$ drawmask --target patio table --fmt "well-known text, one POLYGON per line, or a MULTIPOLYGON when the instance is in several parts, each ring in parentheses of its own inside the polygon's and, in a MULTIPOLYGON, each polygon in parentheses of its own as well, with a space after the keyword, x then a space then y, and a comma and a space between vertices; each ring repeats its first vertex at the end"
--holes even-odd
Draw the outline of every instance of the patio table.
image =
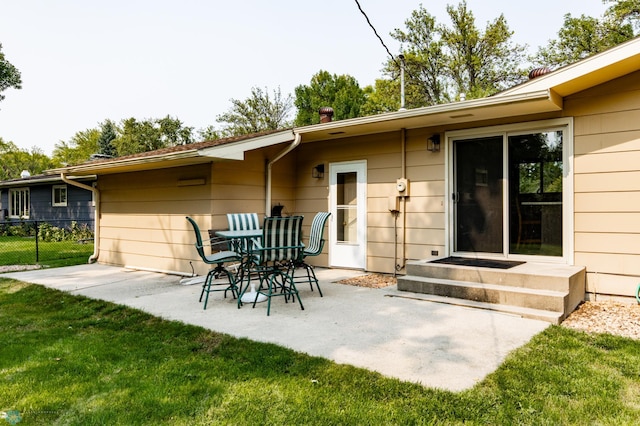
MULTIPOLYGON (((262 229, 248 229, 246 230, 226 230, 216 231, 215 234, 231 241, 233 250, 241 256, 243 260, 241 263, 241 279, 239 285, 239 292, 242 294, 242 281, 245 275, 249 278, 247 285, 251 285, 250 292, 244 293, 238 302, 238 306, 240 306, 240 302, 245 303, 251 303, 256 301, 256 293, 255 284, 250 281, 251 265, 251 254, 241 247, 251 247, 250 239, 261 239, 263 233, 262 229), (242 244, 243 239, 248 244, 242 244)), ((268 298, 261 294, 257 297, 257 302, 263 302, 268 298)))

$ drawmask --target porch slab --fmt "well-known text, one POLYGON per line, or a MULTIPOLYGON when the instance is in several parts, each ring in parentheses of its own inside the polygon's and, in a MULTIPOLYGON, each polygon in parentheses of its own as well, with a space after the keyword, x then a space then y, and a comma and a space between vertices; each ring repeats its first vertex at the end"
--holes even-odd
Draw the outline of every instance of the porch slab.
POLYGON ((278 300, 273 302, 270 317, 266 316, 266 303, 258 304, 254 310, 248 304, 239 309, 232 298, 223 299, 222 292, 212 293, 206 311, 198 301, 200 285, 180 285, 181 277, 96 264, 60 268, 0 274, 1 278, 12 278, 140 309, 157 316, 200 326, 211 330, 257 341, 274 343, 300 352, 375 371, 385 376, 451 391, 461 391, 472 387, 496 369, 510 352, 526 343, 535 335, 549 326, 549 322, 524 318, 520 315, 433 302, 426 299, 397 297, 400 293, 395 286, 379 289, 358 287, 336 283, 341 279, 364 275, 361 271, 316 268, 324 298, 304 284, 298 287, 305 309, 301 310, 299 305, 278 300))

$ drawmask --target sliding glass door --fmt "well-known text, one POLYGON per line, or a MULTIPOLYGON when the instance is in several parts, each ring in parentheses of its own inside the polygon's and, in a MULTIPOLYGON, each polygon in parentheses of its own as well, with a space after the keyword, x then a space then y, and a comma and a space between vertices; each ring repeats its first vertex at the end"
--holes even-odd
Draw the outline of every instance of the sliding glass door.
POLYGON ((563 142, 566 138, 567 126, 527 131, 502 131, 480 137, 474 137, 470 131, 468 136, 450 138, 452 154, 451 194, 452 212, 452 252, 462 255, 529 256, 562 257, 564 253, 564 217, 563 213, 565 174, 563 142))

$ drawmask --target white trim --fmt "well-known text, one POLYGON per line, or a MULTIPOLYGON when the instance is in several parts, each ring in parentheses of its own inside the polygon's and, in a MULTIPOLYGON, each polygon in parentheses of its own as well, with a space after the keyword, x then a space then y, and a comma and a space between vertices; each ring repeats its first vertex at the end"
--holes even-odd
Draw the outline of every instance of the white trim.
POLYGON ((8 193, 8 213, 7 217, 11 219, 29 219, 30 209, 30 187, 22 187, 20 188, 9 188, 8 193), (20 209, 20 215, 13 214, 12 210, 15 210, 14 205, 12 198, 12 193, 18 192, 27 194, 26 199, 21 201, 21 205, 22 203, 27 204, 20 209), (25 212, 27 214, 21 214, 25 212))
MULTIPOLYGON (((615 46, 607 50, 566 66, 549 74, 538 77, 522 84, 494 95, 494 97, 510 96, 554 88, 579 79, 585 78, 594 73, 600 73, 597 82, 590 82, 586 85, 591 87, 616 78, 638 68, 637 63, 638 59, 633 57, 640 56, 640 36, 615 46)), ((569 94, 562 93, 563 97, 569 94)))
POLYGON ((67 185, 52 185, 52 207, 67 207, 68 203, 68 189, 67 185), (64 202, 60 202, 56 203, 56 189, 64 189, 64 202))
MULTIPOLYGON (((494 136, 502 135, 506 142, 506 136, 533 131, 547 131, 556 129, 565 131, 563 143, 563 257, 513 255, 508 253, 508 244, 503 244, 504 254, 494 254, 495 257, 506 257, 531 261, 555 263, 565 263, 573 266, 574 260, 574 176, 573 171, 574 149, 574 121, 572 117, 535 121, 504 125, 458 130, 445 132, 445 180, 446 197, 445 210, 445 255, 465 255, 461 253, 455 253, 453 249, 454 228, 455 222, 452 196, 454 192, 453 141, 474 137, 494 136)), ((508 221, 502 221, 505 228, 504 238, 508 240, 508 221)), ((503 198, 509 197, 506 188, 503 192, 503 198)), ((490 253, 485 257, 493 257, 490 253)), ((506 158, 503 162, 506 168, 506 158)), ((502 205, 508 205, 504 200, 502 205)), ((507 174, 503 174, 505 180, 507 174)), ((508 211, 503 212, 507 215, 508 211)))
POLYGON ((333 267, 340 267, 366 270, 367 266, 368 245, 367 234, 368 229, 367 218, 367 160, 352 161, 329 163, 329 206, 331 214, 329 218, 329 264, 333 267), (345 248, 345 253, 336 253, 339 251, 337 241, 337 227, 335 221, 338 219, 335 189, 336 184, 335 180, 336 174, 343 172, 357 172, 357 217, 358 223, 356 228, 358 244, 353 253, 349 253, 346 249, 349 245, 339 246, 345 248), (345 254, 352 255, 353 262, 349 259, 345 259, 345 254), (339 260, 348 260, 342 262, 339 260))
POLYGON ((244 156, 245 152, 287 142, 292 142, 295 138, 293 131, 285 131, 264 136, 248 139, 241 141, 219 145, 198 150, 198 155, 202 157, 210 157, 219 159, 244 160, 244 156))

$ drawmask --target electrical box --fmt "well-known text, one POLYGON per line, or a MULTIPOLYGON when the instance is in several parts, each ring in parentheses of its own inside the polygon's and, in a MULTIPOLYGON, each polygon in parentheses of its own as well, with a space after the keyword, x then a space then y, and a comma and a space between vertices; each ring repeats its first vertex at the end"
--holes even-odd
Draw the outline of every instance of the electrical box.
POLYGON ((409 180, 404 178, 398 178, 396 184, 396 188, 398 196, 400 196, 404 197, 409 196, 409 180))

